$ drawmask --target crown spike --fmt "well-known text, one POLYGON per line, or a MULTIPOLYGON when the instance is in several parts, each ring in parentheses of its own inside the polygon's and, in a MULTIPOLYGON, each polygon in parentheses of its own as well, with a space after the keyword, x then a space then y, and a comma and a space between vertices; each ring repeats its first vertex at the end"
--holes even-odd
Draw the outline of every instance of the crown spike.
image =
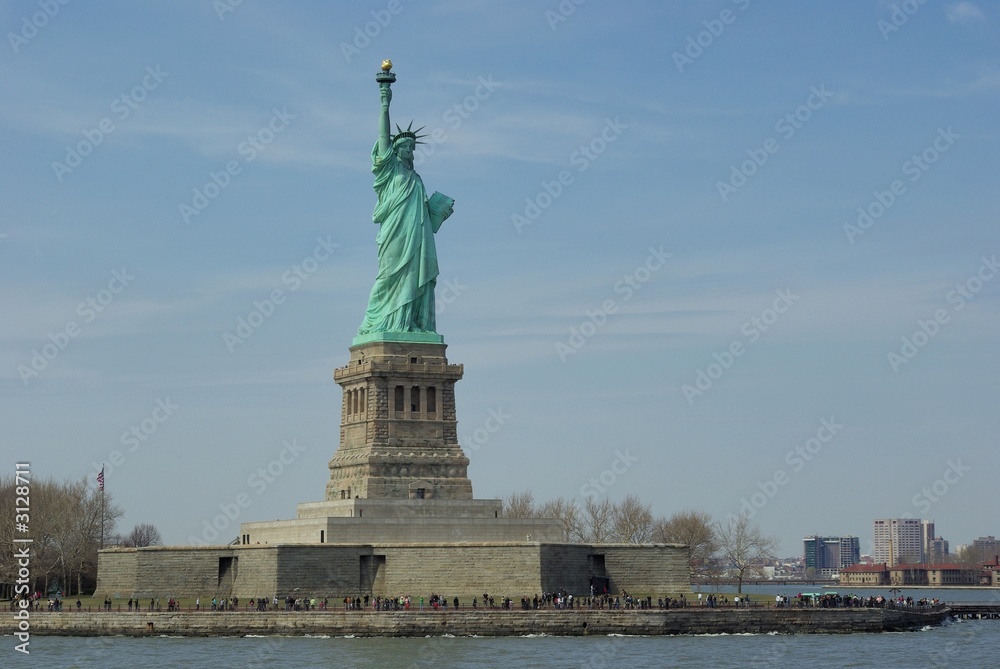
POLYGON ((427 126, 422 126, 414 131, 412 127, 413 122, 412 119, 404 131, 397 123, 397 134, 391 138, 391 142, 394 143, 398 140, 408 138, 413 140, 417 144, 422 144, 425 143, 418 140, 426 135, 417 134, 427 126))

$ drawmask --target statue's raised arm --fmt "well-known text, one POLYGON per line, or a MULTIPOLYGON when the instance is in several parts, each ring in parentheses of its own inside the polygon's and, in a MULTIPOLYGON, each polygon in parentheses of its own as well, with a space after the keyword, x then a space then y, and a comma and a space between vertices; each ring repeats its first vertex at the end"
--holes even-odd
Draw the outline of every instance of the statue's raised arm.
POLYGON ((391 139, 389 113, 389 109, 392 97, 391 82, 387 81, 379 81, 380 99, 379 134, 378 140, 380 153, 387 153, 391 146, 391 139))

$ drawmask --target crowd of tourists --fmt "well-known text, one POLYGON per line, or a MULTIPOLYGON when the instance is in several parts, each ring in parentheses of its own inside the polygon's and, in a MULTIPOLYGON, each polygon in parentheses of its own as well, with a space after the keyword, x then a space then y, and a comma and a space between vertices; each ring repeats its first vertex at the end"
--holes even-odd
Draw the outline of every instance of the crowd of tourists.
POLYGON ((898 596, 886 598, 881 595, 863 596, 852 594, 841 595, 836 593, 817 595, 799 594, 792 598, 785 596, 776 596, 776 606, 781 607, 855 608, 909 609, 915 607, 936 606, 941 602, 936 598, 918 598, 898 596))
MULTIPOLYGON (((564 590, 520 597, 519 607, 510 596, 497 597, 484 592, 481 599, 475 595, 465 608, 473 610, 513 610, 517 608, 524 611, 555 610, 634 610, 671 609, 692 607, 713 608, 742 608, 770 606, 770 602, 753 601, 746 595, 708 594, 699 593, 688 599, 683 593, 676 597, 638 597, 624 591, 617 596, 609 593, 587 596, 575 596, 564 590)), ((886 597, 879 595, 863 596, 852 594, 800 594, 792 596, 775 595, 774 608, 872 608, 903 609, 939 605, 938 598, 886 597)), ((404 595, 393 597, 362 595, 344 597, 341 602, 345 611, 416 611, 460 610, 463 604, 458 597, 449 597, 432 593, 429 597, 404 595)), ((243 609, 251 611, 325 611, 331 608, 329 598, 287 596, 281 599, 275 597, 251 597, 243 609)), ((240 611, 240 598, 234 597, 213 597, 203 609, 201 597, 195 599, 193 611, 240 611)), ((161 599, 153 597, 146 603, 137 598, 129 598, 126 604, 128 612, 163 611, 161 599)), ((47 611, 63 611, 63 600, 58 596, 48 598, 47 611)), ((171 597, 166 600, 166 610, 170 612, 181 611, 180 600, 171 597)), ((42 609, 41 594, 37 592, 28 608, 38 611, 42 609)), ((112 612, 115 602, 107 596, 101 604, 101 610, 112 612)), ((16 599, 11 602, 12 611, 18 605, 16 599)), ((76 602, 76 610, 82 610, 79 598, 76 602)), ((120 601, 116 609, 121 611, 122 605, 120 601)))

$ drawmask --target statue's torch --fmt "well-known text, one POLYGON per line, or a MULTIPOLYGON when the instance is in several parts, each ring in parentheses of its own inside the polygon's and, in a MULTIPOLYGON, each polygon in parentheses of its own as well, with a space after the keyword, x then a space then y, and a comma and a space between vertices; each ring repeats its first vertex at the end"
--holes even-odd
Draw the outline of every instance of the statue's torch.
POLYGON ((382 61, 381 70, 376 75, 376 81, 380 84, 380 88, 384 84, 387 86, 396 81, 396 77, 395 73, 391 72, 392 62, 388 59, 382 61))

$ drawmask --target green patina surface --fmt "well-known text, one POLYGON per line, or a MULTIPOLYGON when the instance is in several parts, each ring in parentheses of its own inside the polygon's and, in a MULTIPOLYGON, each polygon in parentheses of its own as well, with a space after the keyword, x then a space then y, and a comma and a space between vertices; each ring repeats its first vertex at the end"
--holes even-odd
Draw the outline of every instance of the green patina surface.
POLYGON ((361 335, 357 335, 352 341, 352 346, 356 346, 372 342, 404 342, 427 343, 443 343, 443 336, 439 334, 431 332, 374 332, 361 335))
POLYGON ((434 292, 439 271, 434 235, 452 212, 454 200, 438 193, 428 196, 420 176, 412 167, 417 136, 411 126, 394 135, 390 133, 389 110, 391 98, 391 79, 379 78, 381 108, 378 139, 371 153, 374 187, 378 198, 372 220, 380 227, 376 239, 378 251, 378 273, 372 288, 364 320, 352 344, 357 345, 374 341, 443 342, 443 337, 436 332, 434 292))

